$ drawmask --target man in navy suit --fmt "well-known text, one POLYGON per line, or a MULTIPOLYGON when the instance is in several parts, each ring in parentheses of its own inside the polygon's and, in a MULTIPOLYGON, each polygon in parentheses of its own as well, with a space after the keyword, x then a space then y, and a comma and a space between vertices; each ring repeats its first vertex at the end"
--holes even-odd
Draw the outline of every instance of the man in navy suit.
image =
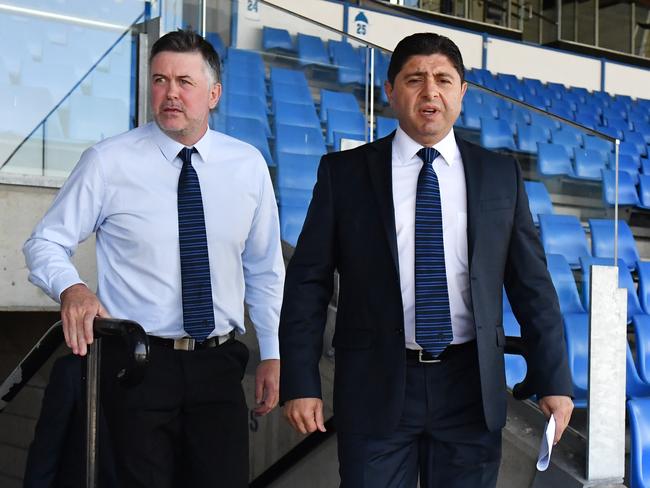
POLYGON ((334 406, 342 486, 352 488, 415 487, 419 477, 421 487, 495 487, 501 452, 501 431, 506 419, 502 291, 505 286, 526 347, 529 375, 543 413, 556 419, 555 441, 559 440, 570 419, 572 390, 557 296, 547 271, 544 253, 531 218, 520 167, 512 157, 494 153, 458 138, 453 130, 467 86, 461 54, 451 39, 431 33, 410 35, 398 44, 391 58, 385 90, 400 127, 388 137, 349 151, 323 156, 308 214, 287 273, 280 327, 281 359, 281 397, 289 423, 302 433, 324 430, 319 369, 327 308, 333 289, 333 272, 338 270, 340 281, 334 342, 335 352, 334 406), (436 267, 432 276, 421 270, 436 267))

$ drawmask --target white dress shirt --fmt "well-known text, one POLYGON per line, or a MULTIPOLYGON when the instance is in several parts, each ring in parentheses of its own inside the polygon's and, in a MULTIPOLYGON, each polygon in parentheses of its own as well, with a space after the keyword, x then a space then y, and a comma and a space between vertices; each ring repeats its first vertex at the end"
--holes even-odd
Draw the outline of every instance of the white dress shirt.
MULTIPOLYGON (((64 289, 82 281, 70 259, 79 244, 95 231, 98 280, 97 296, 112 317, 135 320, 151 335, 174 338, 186 336, 183 326, 177 206, 177 188, 182 162, 178 155, 183 146, 163 133, 154 122, 105 140, 85 151, 48 211, 23 247, 30 273, 29 279, 58 302, 64 289)), ((192 162, 201 183, 208 243, 215 322, 215 328, 210 336, 227 334, 234 329, 244 334, 244 300, 247 305, 258 336, 262 359, 279 358, 278 330, 284 275, 277 207, 268 169, 259 151, 248 144, 209 129, 196 144, 192 162)))
MULTIPOLYGON (((465 178, 462 159, 452 131, 433 147, 441 153, 432 163, 439 182, 441 200, 446 273, 448 286, 453 338, 452 344, 460 344, 475 338, 475 333, 470 290, 468 263, 467 224, 467 203, 465 178)), ((392 144, 392 185, 399 260, 399 268, 402 298, 404 309, 404 319, 406 348, 421 349, 415 339, 415 215, 416 192, 418 177, 423 164, 417 153, 423 146, 412 139, 398 126, 392 144)))

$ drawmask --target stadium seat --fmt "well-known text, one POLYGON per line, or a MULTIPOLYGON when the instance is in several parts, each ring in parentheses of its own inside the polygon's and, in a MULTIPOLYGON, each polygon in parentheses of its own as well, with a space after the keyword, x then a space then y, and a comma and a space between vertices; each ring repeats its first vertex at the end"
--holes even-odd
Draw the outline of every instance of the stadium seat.
MULTIPOLYGON (((595 257, 610 258, 614 258, 614 221, 606 219, 590 219, 589 224, 591 233, 592 255, 595 257)), ((618 257, 625 262, 629 269, 633 270, 636 269, 637 262, 640 258, 634 238, 630 228, 625 221, 619 219, 618 232, 618 257)))
POLYGON ((494 118, 493 109, 486 104, 471 101, 463 102, 463 126, 468 129, 473 129, 477 130, 481 129, 481 118, 494 118))
POLYGON ((522 80, 523 87, 533 94, 537 94, 538 91, 543 91, 544 87, 539 79, 533 79, 524 77, 522 80))
POLYGON ((538 143, 538 148, 537 169, 540 174, 546 176, 556 176, 561 175, 574 176, 574 171, 567 150, 562 146, 549 143, 538 143))
MULTIPOLYGON (((619 154, 619 171, 628 173, 632 179, 632 180, 635 185, 638 183, 640 159, 636 160, 628 154, 619 154)), ((612 152, 609 155, 609 160, 608 169, 615 171, 615 156, 612 152)))
POLYGON ((226 47, 221 37, 218 33, 214 32, 206 32, 205 38, 213 47, 218 54, 221 61, 223 62, 226 51, 226 47))
POLYGON ((299 84, 289 84, 276 82, 271 84, 271 94, 273 111, 277 113, 277 103, 282 102, 309 106, 315 112, 314 101, 308 86, 299 84))
POLYGON ((648 154, 647 149, 647 145, 646 141, 644 137, 641 133, 635 132, 626 132, 624 136, 625 142, 627 142, 635 145, 637 149, 638 154, 642 156, 647 156, 648 154))
POLYGON ((271 156, 267 138, 265 132, 265 128, 259 120, 253 119, 230 116, 226 117, 224 131, 227 134, 250 144, 257 148, 262 154, 268 166, 274 166, 275 164, 271 156))
POLYGON ((258 77, 265 78, 265 67, 261 55, 256 52, 240 49, 228 47, 227 51, 226 66, 225 72, 231 72, 236 73, 241 76, 258 77))
POLYGON ((341 111, 329 108, 328 112, 326 130, 326 144, 333 146, 335 142, 334 132, 344 133, 348 136, 357 136, 362 140, 365 138, 366 126, 364 115, 359 112, 355 112, 341 111))
MULTIPOLYGON (((619 281, 618 286, 621 288, 627 288, 627 320, 630 324, 634 315, 641 315, 645 313, 641 307, 632 276, 623 259, 618 259, 618 271, 619 281)), ((590 271, 592 265, 613 266, 613 259, 607 258, 581 257, 580 260, 581 264, 583 281, 582 286, 582 299, 585 309, 589 310, 590 294, 590 271)))
POLYGON ((555 130, 551 132, 551 142, 555 144, 564 145, 565 147, 578 148, 582 146, 583 142, 583 138, 581 132, 575 129, 569 127, 568 125, 564 124, 560 130, 555 130))
POLYGON ((627 155, 631 157, 634 161, 637 167, 640 167, 641 156, 637 147, 635 143, 630 142, 622 141, 619 146, 619 155, 622 156, 627 155))
MULTIPOLYGON (((626 206, 637 206, 640 204, 633 178, 630 174, 624 171, 619 171, 619 190, 618 194, 619 200, 619 205, 626 206)), ((615 203, 615 178, 616 174, 614 170, 602 170, 601 172, 603 176, 603 199, 606 204, 613 207, 615 203)))
POLYGON ((646 383, 650 383, 650 315, 645 314, 643 315, 635 315, 632 320, 635 335, 637 371, 642 381, 646 383))
POLYGON ((547 141, 551 138, 551 132, 560 128, 560 123, 553 119, 547 116, 540 114, 536 112, 530 112, 530 124, 536 126, 543 128, 547 133, 547 141))
POLYGON ((353 83, 361 85, 365 84, 365 66, 362 62, 358 54, 349 42, 329 40, 328 43, 332 63, 338 67, 337 79, 338 83, 343 85, 353 83))
POLYGON ((517 151, 533 154, 537 154, 538 147, 537 142, 547 143, 548 141, 547 132, 541 127, 534 125, 517 125, 517 151))
POLYGON ((332 109, 340 111, 356 112, 359 113, 361 112, 358 102, 352 93, 339 92, 321 89, 320 94, 320 119, 323 123, 327 122, 327 117, 328 111, 332 109))
POLYGON ((596 150, 600 152, 607 158, 609 153, 613 152, 613 145, 610 141, 594 136, 588 135, 583 136, 584 148, 587 149, 592 149, 596 150))
POLYGON ((539 222, 538 215, 543 214, 553 214, 554 212, 550 196, 544 184, 540 182, 526 181, 524 183, 529 202, 530 211, 535 225, 538 226, 539 222))
POLYGON ((508 124, 505 120, 502 120, 482 117, 481 120, 481 125, 480 144, 484 147, 490 149, 502 149, 515 150, 515 146, 512 133, 508 124))
POLYGON ((573 313, 584 313, 586 312, 580 300, 574 276, 570 267, 564 256, 557 254, 549 254, 546 256, 547 262, 547 266, 557 294, 562 314, 573 313))
POLYGON ((590 253, 585 233, 577 217, 571 215, 543 214, 539 216, 541 240, 546 254, 559 254, 565 257, 565 258, 572 268, 576 269, 580 267, 580 259, 583 257, 590 257, 590 253))
POLYGON ((600 117, 594 113, 576 112, 575 117, 575 121, 580 124, 591 129, 595 129, 596 127, 600 125, 600 117))
POLYGON ((305 127, 290 126, 278 124, 276 126, 276 142, 275 146, 276 154, 276 160, 279 160, 278 153, 286 153, 301 154, 321 156, 327 152, 321 129, 305 127))
POLYGON ((297 243, 306 215, 308 207, 308 204, 303 206, 293 205, 284 205, 281 203, 279 207, 280 226, 282 239, 291 245, 295 247, 297 243))
POLYGON ((641 174, 639 177, 638 198, 640 199, 638 206, 643 208, 650 209, 650 175, 641 174))
POLYGON ((379 116, 376 116, 376 137, 379 138, 386 136, 396 129, 399 124, 397 119, 379 116))
POLYGON ((249 77, 230 73, 224 77, 223 84, 223 92, 222 97, 219 102, 219 104, 223 104, 231 96, 255 96, 259 101, 260 105, 266 107, 267 103, 266 96, 266 87, 263 78, 249 77))
POLYGON ((574 392, 574 396, 573 401, 576 408, 584 408, 587 406, 588 392, 588 370, 589 348, 589 316, 585 313, 574 313, 570 314, 563 314, 563 318, 569 368, 572 380, 574 392))
POLYGON ((602 181, 602 170, 606 169, 606 165, 603 159, 602 153, 591 149, 584 150, 580 149, 575 149, 574 158, 575 177, 579 179, 598 181, 602 181))
POLYGON ((263 26, 262 33, 262 48, 266 51, 274 51, 295 53, 295 49, 288 31, 284 29, 273 28, 268 26, 263 26))
POLYGON ((595 127, 595 130, 610 137, 618 139, 623 139, 623 130, 619 128, 615 127, 605 126, 599 125, 595 127))
POLYGON ((115 99, 86 96, 80 94, 71 98, 69 117, 69 136, 71 140, 80 141, 96 142, 105 138, 119 134, 128 130, 130 121, 129 110, 127 106, 119 100, 115 99))
POLYGON ((638 277, 639 281, 639 286, 638 290, 639 300, 642 308, 646 314, 650 314, 650 261, 639 261, 637 264, 638 277))
POLYGON ((630 433, 630 470, 629 474, 630 484, 630 488, 647 488, 650 484, 650 398, 636 398, 627 401, 627 408, 629 417, 630 433))
POLYGON ((302 85, 308 88, 307 80, 303 71, 272 66, 270 70, 270 78, 271 84, 280 83, 290 85, 302 85))
POLYGON ((237 94, 226 97, 222 100, 218 106, 218 111, 227 116, 232 116, 259 120, 265 128, 265 133, 268 138, 271 134, 270 126, 267 115, 267 109, 266 104, 261 104, 258 96, 242 95, 237 94))
POLYGON ((298 56, 300 64, 304 66, 315 65, 325 65, 329 66, 330 63, 328 55, 322 40, 318 37, 301 33, 297 35, 298 56))
POLYGON ((298 104, 280 101, 275 103, 275 121, 276 125, 285 125, 306 127, 321 128, 320 122, 313 105, 298 104))
POLYGON ((313 155, 292 154, 288 153, 281 153, 278 157, 276 175, 276 181, 279 193, 283 193, 285 189, 303 190, 311 192, 316 182, 317 171, 320 159, 319 156, 313 155))

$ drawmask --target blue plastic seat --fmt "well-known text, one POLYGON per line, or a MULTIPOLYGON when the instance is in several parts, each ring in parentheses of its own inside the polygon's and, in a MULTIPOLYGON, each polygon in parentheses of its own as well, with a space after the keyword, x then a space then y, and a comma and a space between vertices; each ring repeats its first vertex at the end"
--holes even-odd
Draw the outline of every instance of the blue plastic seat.
POLYGON ((530 117, 531 121, 530 122, 531 125, 538 126, 544 128, 547 132, 547 139, 550 139, 551 135, 551 132, 560 128, 560 124, 555 120, 547 116, 542 115, 536 112, 531 112, 530 117))
POLYGON ((285 153, 280 153, 278 157, 276 175, 276 182, 280 193, 288 189, 303 190, 311 192, 316 182, 317 173, 320 157, 315 155, 308 155, 285 153))
POLYGON ((635 315, 632 320, 635 334, 636 352, 636 361, 638 374, 642 381, 646 383, 650 383, 650 315, 645 314, 643 315, 635 315))
POLYGON ((575 215, 539 214, 540 232, 541 239, 546 254, 560 254, 565 258, 572 268, 576 269, 580 267, 580 259, 583 257, 590 257, 590 252, 585 233, 580 222, 575 215))
POLYGON ((557 254, 548 254, 546 257, 548 270, 557 293, 561 311, 563 314, 572 313, 584 313, 586 312, 581 302, 574 276, 570 267, 564 256, 557 254))
POLYGON ((650 262, 646 261, 639 261, 637 265, 639 284, 638 294, 640 303, 642 308, 646 314, 650 314, 650 262))
POLYGON ((275 117, 276 125, 285 125, 306 127, 321 128, 320 122, 313 105, 305 105, 279 101, 275 103, 275 117))
POLYGON ((478 130, 481 129, 481 118, 493 118, 493 110, 488 104, 478 103, 468 100, 467 102, 463 102, 463 125, 465 128, 478 130))
POLYGON ((262 30, 262 48, 266 51, 276 51, 293 53, 296 51, 288 31, 284 29, 281 29, 264 26, 262 30))
POLYGON ((288 153, 321 156, 327 152, 321 129, 306 127, 290 126, 278 124, 276 127, 276 160, 280 153, 288 153))
POLYGON ((591 129, 595 129, 598 125, 599 126, 601 121, 599 116, 593 113, 587 113, 579 111, 575 113, 575 121, 580 124, 591 129))
POLYGON ((642 136, 646 143, 646 145, 650 145, 650 123, 644 122, 635 122, 634 124, 635 128, 635 132, 639 133, 642 136))
POLYGON ((365 84, 365 64, 363 64, 358 54, 350 43, 341 41, 329 40, 328 43, 332 63, 338 67, 337 80, 339 84, 346 84, 355 83, 361 85, 365 84))
POLYGON ((541 95, 533 95, 525 92, 524 97, 524 101, 530 105, 545 111, 550 104, 550 100, 547 96, 541 95))
POLYGON ((530 209, 534 224, 537 226, 539 225, 539 220, 538 216, 541 214, 553 214, 554 212, 550 196, 545 185, 542 182, 524 181, 525 187, 528 198, 530 209))
MULTIPOLYGON (((617 263, 619 280, 618 288, 627 288, 627 320, 630 324, 633 316, 645 314, 641 307, 632 276, 627 266, 623 260, 619 259, 617 263)), ((613 258, 608 258, 580 257, 583 280, 582 287, 582 299, 585 309, 589 310, 590 294, 590 271, 592 265, 613 266, 613 258)))
POLYGON ((272 85, 276 83, 280 83, 290 85, 303 85, 308 88, 307 80, 303 71, 298 70, 294 70, 285 68, 275 67, 276 66, 270 68, 270 80, 272 85))
POLYGON ((588 150, 575 149, 574 156, 575 177, 579 179, 598 181, 602 181, 602 170, 606 168, 606 163, 604 162, 602 153, 595 150, 587 149, 588 150))
POLYGON ((589 341, 589 316, 585 313, 575 313, 571 314, 563 314, 563 318, 569 368, 572 380, 574 393, 574 397, 573 401, 576 408, 584 408, 587 406, 588 394, 588 375, 589 341))
POLYGON ((313 65, 325 65, 329 66, 330 60, 322 40, 318 37, 300 33, 297 36, 297 40, 298 56, 300 64, 304 66, 313 65))
POLYGON ((563 175, 574 176, 574 171, 567 150, 564 146, 548 143, 538 143, 538 148, 537 169, 540 174, 546 176, 552 176, 563 175))
POLYGON ((632 143, 633 142, 621 141, 619 147, 619 153, 621 156, 625 155, 629 155, 635 161, 637 168, 640 167, 640 162, 641 156, 637 148, 636 144, 632 143))
POLYGON ((265 133, 265 129, 260 120, 230 116, 226 117, 224 131, 227 134, 250 144, 257 148, 262 154, 268 166, 274 166, 275 164, 271 156, 267 138, 265 133))
POLYGON ((300 206, 296 205, 284 205, 281 203, 279 207, 280 226, 282 239, 291 245, 295 247, 299 238, 300 233, 302 229, 309 204, 300 206))
POLYGON ((258 98, 260 102, 260 104, 266 107, 266 86, 263 78, 243 76, 232 73, 228 73, 224 75, 223 84, 223 93, 222 98, 219 103, 221 104, 229 95, 237 95, 254 96, 258 98))
POLYGON ((272 105, 274 112, 277 112, 277 104, 281 102, 308 106, 315 111, 313 98, 309 89, 306 85, 296 84, 289 84, 276 82, 271 84, 271 91, 272 105))
POLYGON ((627 408, 629 417, 630 433, 630 471, 629 475, 630 483, 630 488, 647 488, 650 484, 650 398, 636 398, 627 401, 627 408))
MULTIPOLYGON (((635 185, 638 183, 640 159, 636 159, 632 156, 628 154, 619 154, 619 171, 628 173, 631 177, 635 185)), ((615 170, 615 156, 612 152, 609 155, 609 161, 608 168, 611 170, 615 170)))
MULTIPOLYGON (((607 219, 590 219, 589 224, 591 233, 592 255, 595 257, 610 258, 614 258, 614 221, 607 219)), ((618 232, 618 257, 624 261, 630 270, 636 269, 637 262, 640 258, 634 238, 630 228, 625 221, 619 219, 618 232)))
POLYGON ((256 52, 240 49, 228 47, 227 51, 226 66, 225 72, 231 72, 236 73, 241 76, 258 77, 265 78, 265 70, 264 63, 260 54, 256 52))
POLYGON ((206 32, 205 38, 213 47, 218 54, 221 61, 223 61, 224 57, 226 53, 226 47, 221 37, 218 33, 214 32, 206 32))
POLYGON ((586 149, 593 149, 601 152, 607 159, 609 154, 613 151, 613 145, 610 141, 594 136, 586 135, 583 137, 584 147, 586 149))
POLYGON ((626 123, 627 115, 627 106, 614 103, 603 108, 602 114, 603 120, 607 123, 611 122, 615 120, 622 120, 626 123))
POLYGON ((524 77, 522 80, 522 85, 529 91, 533 94, 537 94, 538 91, 543 91, 544 87, 542 83, 539 79, 533 79, 524 77))
POLYGON ((379 116, 376 116, 376 137, 378 138, 385 137, 397 128, 399 124, 397 119, 379 116))
POLYGON ((328 112, 326 131, 326 141, 328 145, 334 145, 335 141, 334 132, 344 133, 349 136, 358 136, 362 140, 364 139, 366 130, 365 117, 359 112, 340 111, 331 108, 328 112))
MULTIPOLYGON (((626 206, 637 206, 640 204, 633 178, 630 174, 624 171, 619 171, 619 205, 626 206)), ((601 172, 603 176, 603 201, 610 206, 614 206, 615 202, 615 177, 616 175, 614 170, 602 170, 601 172)))
POLYGON ((361 111, 358 102, 352 93, 331 91, 325 89, 321 89, 320 94, 320 118, 321 122, 326 122, 328 113, 330 109, 341 111, 355 112, 360 113, 361 111))
POLYGON ((482 97, 482 101, 483 105, 489 107, 490 113, 490 118, 500 118, 500 115, 506 111, 511 109, 511 105, 509 107, 505 101, 489 93, 485 93, 482 97))
POLYGON ((557 144, 563 145, 567 147, 578 148, 582 146, 583 140, 582 133, 576 129, 568 129, 569 125, 564 124, 560 130, 552 131, 551 136, 551 142, 557 144))
POLYGON ((628 131, 624 135, 624 141, 628 143, 633 144, 636 146, 638 154, 642 156, 648 156, 647 145, 645 138, 642 133, 628 131))
POLYGON ((623 135, 623 130, 615 127, 605 126, 599 125, 594 128, 600 133, 605 134, 613 138, 622 139, 623 135))
POLYGON ((585 101, 589 98, 591 94, 590 93, 586 88, 582 87, 570 87, 569 92, 575 94, 579 97, 580 97, 581 103, 585 103, 585 101))
POLYGON ((517 151, 533 154, 537 154, 538 147, 536 143, 540 142, 544 143, 548 142, 547 132, 541 127, 534 125, 517 125, 517 151))
POLYGON ((639 177, 639 181, 638 194, 639 202, 638 206, 642 208, 650 209, 650 175, 640 174, 639 177))
POLYGON ((490 149, 504 149, 515 150, 515 146, 512 133, 508 124, 505 120, 502 120, 482 117, 481 122, 481 127, 480 144, 484 147, 490 149))
POLYGON ((606 126, 615 128, 620 130, 623 132, 631 130, 632 128, 628 122, 623 117, 612 115, 606 116, 605 114, 603 117, 606 126))
POLYGON ((265 104, 261 104, 258 96, 253 96, 236 94, 232 94, 219 102, 218 108, 219 112, 227 116, 255 119, 261 122, 264 127, 265 131, 267 137, 271 135, 267 114, 267 108, 265 104))

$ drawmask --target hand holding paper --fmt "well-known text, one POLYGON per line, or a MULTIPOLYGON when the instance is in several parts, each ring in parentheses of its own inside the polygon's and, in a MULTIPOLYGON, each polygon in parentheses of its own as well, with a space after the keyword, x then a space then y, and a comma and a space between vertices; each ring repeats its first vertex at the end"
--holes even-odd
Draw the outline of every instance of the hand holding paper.
POLYGON ((554 443, 555 431, 555 418, 552 414, 550 418, 546 424, 541 441, 537 465, 537 469, 540 471, 544 471, 547 469, 550 462, 551 454, 554 443))

